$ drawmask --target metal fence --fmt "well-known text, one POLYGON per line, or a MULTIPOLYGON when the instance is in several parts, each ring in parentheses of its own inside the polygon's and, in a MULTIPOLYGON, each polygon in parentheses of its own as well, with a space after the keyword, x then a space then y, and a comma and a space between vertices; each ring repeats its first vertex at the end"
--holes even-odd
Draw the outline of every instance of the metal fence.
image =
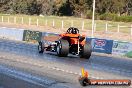
MULTIPOLYGON (((25 18, 23 17, 15 17, 5 16, 1 16, 1 22, 4 23, 4 22, 18 24, 25 24, 31 26, 29 25, 44 26, 57 27, 61 29, 67 28, 72 26, 73 28, 73 26, 77 27, 82 30, 89 29, 91 29, 91 24, 90 24, 87 22, 83 20, 71 20, 73 19, 69 20, 71 19, 65 20, 61 20, 57 21, 59 20, 49 19, 51 20, 47 19, 46 19, 42 21, 43 20, 39 18, 35 19, 32 19, 32 17, 25 18), (77 23, 78 22, 80 23, 77 23)), ((94 32, 99 31, 105 31, 106 33, 111 32, 112 32, 111 29, 114 29, 114 32, 121 33, 119 32, 123 33, 125 32, 130 34, 132 37, 132 25, 127 26, 120 24, 112 25, 106 22, 106 23, 103 24, 95 23, 94 28, 94 32)))

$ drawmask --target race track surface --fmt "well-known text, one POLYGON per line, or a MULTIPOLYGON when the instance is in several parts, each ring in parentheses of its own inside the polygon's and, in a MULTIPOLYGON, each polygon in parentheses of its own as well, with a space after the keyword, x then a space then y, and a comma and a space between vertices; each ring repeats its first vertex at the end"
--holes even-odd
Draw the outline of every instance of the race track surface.
MULTIPOLYGON (((43 54, 39 54, 37 50, 37 45, 28 43, 15 41, 0 39, 0 74, 5 74, 9 76, 15 77, 29 82, 29 81, 33 83, 40 84, 46 88, 60 88, 81 88, 81 87, 78 81, 78 77, 79 77, 81 72, 81 68, 84 67, 89 72, 89 76, 92 78, 101 79, 131 79, 132 81, 132 59, 128 58, 122 58, 109 56, 105 55, 101 55, 93 53, 90 59, 90 60, 85 59, 70 55, 67 57, 60 57, 56 56, 56 53, 46 52, 43 54)), ((92 86, 89 88, 102 88, 102 86, 92 86)), ((128 88, 124 86, 125 87, 119 87, 120 88, 128 88)), ((117 88, 117 87, 113 87, 113 88, 117 88)), ((108 87, 111 88, 111 87, 112 86, 108 87)))

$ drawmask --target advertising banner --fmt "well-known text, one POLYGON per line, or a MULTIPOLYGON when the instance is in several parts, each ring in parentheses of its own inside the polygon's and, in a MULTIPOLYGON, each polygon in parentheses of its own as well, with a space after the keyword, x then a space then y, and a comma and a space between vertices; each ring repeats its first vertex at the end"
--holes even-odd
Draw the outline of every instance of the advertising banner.
POLYGON ((23 37, 23 41, 31 42, 35 43, 39 41, 41 41, 42 33, 43 32, 36 31, 24 30, 23 37))
POLYGON ((112 54, 121 55, 129 57, 132 57, 132 43, 128 42, 116 41, 114 41, 113 44, 112 54))
POLYGON ((87 42, 91 41, 91 43, 93 51, 94 52, 104 53, 111 54, 112 52, 113 40, 100 39, 96 38, 87 38, 87 42))
POLYGON ((104 53, 111 54, 112 52, 113 40, 99 39, 92 39, 93 51, 96 52, 104 53))

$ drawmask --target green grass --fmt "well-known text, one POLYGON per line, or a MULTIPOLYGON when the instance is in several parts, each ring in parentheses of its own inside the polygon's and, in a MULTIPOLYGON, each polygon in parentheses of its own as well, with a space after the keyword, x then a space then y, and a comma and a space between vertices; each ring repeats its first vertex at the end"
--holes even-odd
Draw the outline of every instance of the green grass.
MULTIPOLYGON (((52 26, 53 19, 55 23, 55 28, 61 28, 62 21, 63 19, 64 24, 64 28, 69 28, 71 25, 72 20, 73 22, 73 26, 78 28, 81 29, 82 29, 82 23, 84 20, 84 30, 91 30, 92 22, 92 20, 90 19, 77 18, 73 17, 66 17, 50 16, 43 16, 45 17, 36 16, 20 15, 8 15, 0 14, 0 22, 2 21, 1 19, 2 15, 4 18, 4 22, 8 22, 8 18, 9 18, 11 23, 14 23, 14 17, 16 17, 16 23, 21 24, 21 22, 22 24, 21 20, 23 16, 24 22, 22 23, 26 24, 29 24, 29 18, 31 18, 31 23, 32 25, 36 25, 37 23, 37 18, 39 21, 39 25, 41 26, 45 26, 46 22, 47 19, 47 26, 53 27, 52 26)), ((131 23, 117 22, 107 21, 99 20, 94 21, 96 22, 96 31, 105 31, 106 25, 105 27, 106 22, 110 25, 112 25, 112 27, 108 27, 108 31, 115 32, 117 32, 117 25, 120 24, 122 26, 128 26, 130 27, 131 25, 131 23)), ((124 28, 120 28, 120 32, 126 33, 130 33, 130 28, 124 28)))

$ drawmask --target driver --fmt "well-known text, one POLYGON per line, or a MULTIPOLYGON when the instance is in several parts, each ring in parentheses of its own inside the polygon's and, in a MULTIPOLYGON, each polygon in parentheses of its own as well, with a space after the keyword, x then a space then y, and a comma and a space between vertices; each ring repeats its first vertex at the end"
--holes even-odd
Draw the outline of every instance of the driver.
POLYGON ((77 34, 77 33, 76 29, 72 29, 72 34, 77 34))
POLYGON ((68 33, 76 34, 80 32, 79 31, 77 28, 71 27, 67 30, 67 34, 68 33))
POLYGON ((72 34, 76 34, 80 32, 79 31, 77 28, 73 28, 72 30, 72 34))

